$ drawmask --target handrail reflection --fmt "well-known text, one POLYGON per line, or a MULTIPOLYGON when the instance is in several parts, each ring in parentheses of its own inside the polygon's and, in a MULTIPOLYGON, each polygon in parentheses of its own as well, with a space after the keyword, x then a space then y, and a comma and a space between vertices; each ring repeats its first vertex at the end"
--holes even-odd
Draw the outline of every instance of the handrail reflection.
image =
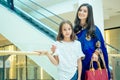
POLYGON ((107 45, 113 49, 119 52, 120 52, 120 50, 111 45, 107 43, 105 44, 107 45))
POLYGON ((120 54, 108 54, 108 56, 113 57, 120 57, 120 54))

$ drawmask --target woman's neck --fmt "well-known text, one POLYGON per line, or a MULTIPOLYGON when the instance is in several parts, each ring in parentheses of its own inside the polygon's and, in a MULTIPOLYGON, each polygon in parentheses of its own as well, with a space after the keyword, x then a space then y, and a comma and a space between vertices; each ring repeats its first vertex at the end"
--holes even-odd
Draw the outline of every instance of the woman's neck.
POLYGON ((80 24, 82 28, 82 30, 86 29, 87 25, 86 20, 81 20, 80 24))
POLYGON ((86 20, 81 20, 80 24, 83 28, 86 24, 86 20))

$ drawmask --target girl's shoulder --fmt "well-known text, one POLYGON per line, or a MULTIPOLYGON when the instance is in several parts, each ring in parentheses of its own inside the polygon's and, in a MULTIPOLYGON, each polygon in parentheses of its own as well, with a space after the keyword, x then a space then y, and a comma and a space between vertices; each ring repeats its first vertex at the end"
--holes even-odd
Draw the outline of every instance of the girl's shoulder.
POLYGON ((54 45, 58 45, 62 43, 62 41, 56 41, 55 40, 54 45))
POLYGON ((76 44, 80 44, 80 41, 76 40, 74 40, 75 45, 76 44))
POLYGON ((54 44, 56 44, 61 43, 59 41, 55 41, 54 44))

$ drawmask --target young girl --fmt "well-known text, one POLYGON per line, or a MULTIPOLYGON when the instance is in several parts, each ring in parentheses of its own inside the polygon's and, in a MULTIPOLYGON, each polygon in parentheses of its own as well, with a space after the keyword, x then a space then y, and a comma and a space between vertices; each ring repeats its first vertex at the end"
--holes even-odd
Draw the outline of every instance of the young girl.
POLYGON ((36 51, 39 52, 41 54, 45 54, 49 59, 52 63, 58 67, 58 70, 59 80, 82 80, 80 79, 81 77, 81 69, 82 71, 81 57, 82 57, 85 55, 82 53, 81 46, 80 42, 76 40, 76 37, 73 31, 73 27, 71 22, 67 20, 63 21, 62 21, 59 27, 59 32, 58 34, 56 43, 53 45, 56 45, 56 49, 54 54, 53 55, 49 53, 46 51, 36 51))

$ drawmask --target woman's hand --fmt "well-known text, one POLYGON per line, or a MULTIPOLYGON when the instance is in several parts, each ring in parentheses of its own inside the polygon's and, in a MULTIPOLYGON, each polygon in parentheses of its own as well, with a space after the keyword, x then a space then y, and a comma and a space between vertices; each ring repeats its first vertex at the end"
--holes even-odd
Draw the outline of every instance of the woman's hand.
POLYGON ((54 53, 56 49, 56 46, 54 45, 52 45, 51 49, 52 53, 54 53))
POLYGON ((95 53, 93 53, 92 58, 93 61, 98 61, 98 55, 95 53))

